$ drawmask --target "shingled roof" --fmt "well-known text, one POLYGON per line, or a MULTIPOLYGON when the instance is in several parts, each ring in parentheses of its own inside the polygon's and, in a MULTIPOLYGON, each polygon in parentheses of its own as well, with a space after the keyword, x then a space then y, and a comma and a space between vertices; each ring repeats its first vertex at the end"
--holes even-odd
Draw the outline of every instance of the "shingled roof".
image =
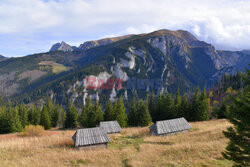
POLYGON ((75 145, 75 147, 84 146, 94 145, 99 144, 104 144, 110 142, 110 140, 109 138, 103 130, 99 127, 96 127, 94 128, 78 129, 75 133, 72 138, 73 138, 75 145))
POLYGON ((103 132, 110 133, 119 133, 123 130, 122 129, 117 121, 108 121, 104 122, 100 122, 100 127, 105 131, 103 132))
POLYGON ((178 118, 169 120, 157 121, 155 124, 150 127, 150 133, 156 135, 160 135, 176 133, 178 132, 185 131, 191 128, 191 127, 188 122, 187 122, 185 118, 181 117, 183 118, 178 118))

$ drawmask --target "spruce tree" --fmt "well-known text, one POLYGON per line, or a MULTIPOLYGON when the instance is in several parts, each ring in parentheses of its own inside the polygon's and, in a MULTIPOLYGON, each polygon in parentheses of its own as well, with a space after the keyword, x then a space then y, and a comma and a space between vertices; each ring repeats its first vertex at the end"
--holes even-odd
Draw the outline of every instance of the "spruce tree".
POLYGON ((112 102, 109 100, 108 101, 105 111, 104 116, 104 120, 107 121, 111 121, 115 119, 114 114, 114 110, 112 102))
POLYGON ((115 115, 116 119, 120 125, 122 127, 126 127, 127 125, 127 120, 126 109, 125 109, 122 96, 120 96, 120 97, 117 103, 116 102, 115 111, 115 115))
POLYGON ((190 113, 190 120, 193 121, 197 121, 199 120, 198 116, 199 117, 200 110, 199 106, 200 102, 199 89, 198 85, 197 87, 194 94, 193 95, 191 104, 190 113))
POLYGON ((23 103, 19 106, 19 111, 18 111, 20 118, 21 123, 23 128, 27 125, 29 124, 28 119, 28 110, 27 106, 23 103))
POLYGON ((60 109, 59 105, 58 104, 51 112, 51 123, 52 127, 56 127, 58 124, 60 109))
POLYGON ((177 117, 183 117, 183 111, 181 109, 181 99, 180 92, 179 87, 176 93, 175 102, 174 106, 175 104, 175 112, 177 115, 177 117))
POLYGON ((10 132, 21 132, 23 129, 21 122, 19 117, 18 110, 15 108, 10 107, 9 110, 10 114, 9 119, 10 123, 9 127, 10 125, 10 132))
POLYGON ((51 125, 51 123, 49 115, 47 108, 47 106, 43 106, 43 108, 41 112, 40 121, 40 126, 41 124, 44 128, 44 129, 48 130, 46 129, 50 129, 51 125))
POLYGON ((30 124, 35 125, 39 125, 40 121, 40 111, 37 107, 36 108, 33 104, 28 113, 28 119, 30 124))
POLYGON ((80 121, 79 121, 81 125, 81 126, 86 127, 88 127, 88 121, 87 123, 88 119, 88 116, 91 114, 89 114, 93 109, 93 107, 92 100, 88 97, 86 101, 86 104, 84 106, 80 116, 80 121))
POLYGON ((165 99, 164 102, 164 119, 171 119, 176 118, 177 114, 174 107, 174 102, 171 94, 167 94, 167 96, 163 99, 165 99))
POLYGON ((53 103, 52 99, 48 98, 50 99, 46 102, 48 103, 46 104, 49 115, 51 122, 52 127, 54 124, 55 126, 55 122, 52 122, 55 120, 52 120, 53 115, 55 110, 55 107, 53 103))
POLYGON ((155 118, 155 122, 160 120, 164 120, 165 118, 165 114, 166 116, 165 111, 166 111, 165 108, 165 99, 163 95, 159 94, 157 97, 157 101, 156 108, 154 116, 155 118))
POLYGON ((190 106, 187 95, 186 94, 182 96, 181 107, 182 114, 181 112, 183 118, 184 116, 186 120, 187 119, 189 122, 191 120, 190 115, 190 106))
POLYGON ((140 126, 146 126, 150 124, 152 120, 150 115, 149 112, 147 102, 144 102, 141 100, 140 99, 137 105, 137 117, 136 115, 137 121, 137 125, 140 126))
POLYGON ((133 98, 129 109, 128 118, 128 124, 131 126, 137 126, 137 120, 138 122, 137 115, 137 109, 136 100, 134 96, 133 98))
POLYGON ((77 110, 74 104, 75 103, 69 102, 67 110, 65 124, 65 128, 76 128, 78 125, 78 115, 77 110))
POLYGON ((60 128, 63 128, 64 127, 64 123, 66 118, 66 113, 63 107, 61 106, 63 105, 60 105, 58 111, 59 111, 58 124, 60 128))
POLYGON ((205 89, 203 89, 203 91, 200 96, 199 103, 199 111, 196 115, 196 119, 199 121, 201 121, 208 120, 209 118, 209 104, 206 93, 205 89))
POLYGON ((149 106, 149 111, 152 118, 152 121, 155 122, 157 117, 156 114, 156 107, 155 96, 154 92, 152 92, 150 97, 149 100, 149 104, 148 108, 149 106))
POLYGON ((250 111, 250 91, 249 80, 250 74, 248 69, 247 71, 247 76, 246 80, 248 84, 244 90, 243 94, 242 94, 237 98, 231 98, 233 102, 233 103, 230 107, 230 109, 228 115, 228 119, 233 125, 233 127, 229 127, 227 130, 223 132, 225 136, 229 139, 229 142, 227 146, 225 151, 222 153, 224 157, 226 159, 234 161, 234 166, 250 166, 250 111))

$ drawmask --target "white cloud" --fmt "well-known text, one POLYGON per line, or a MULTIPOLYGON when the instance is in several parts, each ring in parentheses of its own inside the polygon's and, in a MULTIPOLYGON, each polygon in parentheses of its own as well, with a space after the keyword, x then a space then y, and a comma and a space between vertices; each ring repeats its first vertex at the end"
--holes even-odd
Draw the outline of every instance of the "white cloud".
POLYGON ((204 40, 213 44, 219 49, 232 49, 230 50, 250 49, 250 1, 244 0, 234 1, 236 0, 213 0, 209 1, 191 0, 175 0, 177 1, 168 0, 75 0, 0 0, 0 54, 11 55, 21 55, 36 52, 47 51, 53 42, 63 40, 69 43, 76 44, 84 42, 86 40, 96 39, 103 36, 107 37, 108 34, 116 34, 121 35, 148 32, 163 28, 176 30, 177 29, 184 29, 189 31, 196 35, 200 40, 204 40), (16 47, 21 44, 23 47, 16 47))

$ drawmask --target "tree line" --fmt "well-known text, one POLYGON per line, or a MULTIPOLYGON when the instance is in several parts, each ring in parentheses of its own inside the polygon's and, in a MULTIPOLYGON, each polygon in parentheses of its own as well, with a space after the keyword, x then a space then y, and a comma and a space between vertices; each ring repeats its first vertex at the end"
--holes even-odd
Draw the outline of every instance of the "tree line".
POLYGON ((176 93, 174 97, 170 94, 160 94, 156 97, 154 93, 148 94, 144 100, 133 98, 126 110, 122 96, 115 102, 108 100, 104 111, 97 101, 93 102, 90 98, 86 99, 86 103, 81 111, 77 111, 74 103, 70 102, 65 110, 62 105, 55 105, 51 99, 41 108, 33 106, 29 107, 22 103, 21 105, 13 107, 10 104, 6 105, 1 105, 0 110, 0 133, 5 133, 20 132, 28 125, 40 125, 47 129, 54 127, 69 129, 80 127, 94 127, 98 125, 100 121, 108 121, 117 120, 121 127, 132 126, 148 126, 152 121, 155 122, 161 120, 171 119, 180 117, 184 117, 189 121, 201 121, 209 119, 209 100, 204 89, 203 92, 199 92, 198 86, 196 90, 191 97, 185 95, 181 96, 179 90, 176 93))

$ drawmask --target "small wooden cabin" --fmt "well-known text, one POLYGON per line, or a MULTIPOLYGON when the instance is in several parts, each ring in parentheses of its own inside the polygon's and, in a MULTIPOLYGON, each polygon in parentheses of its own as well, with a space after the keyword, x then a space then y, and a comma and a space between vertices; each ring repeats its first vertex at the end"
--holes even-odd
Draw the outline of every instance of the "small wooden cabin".
POLYGON ((100 128, 101 128, 103 129, 105 133, 109 134, 114 133, 119 133, 123 130, 122 129, 117 121, 107 121, 103 122, 100 122, 100 128))
POLYGON ((181 117, 183 118, 179 118, 168 120, 158 121, 153 125, 150 128, 150 134, 158 136, 161 135, 167 135, 176 133, 186 131, 188 131, 191 127, 188 122, 187 122, 185 118, 181 117))
POLYGON ((103 130, 103 129, 99 127, 94 127, 96 128, 92 128, 78 129, 75 133, 72 138, 74 142, 75 147, 80 149, 93 148, 107 148, 109 141, 110 143, 110 139, 107 135, 103 130))

